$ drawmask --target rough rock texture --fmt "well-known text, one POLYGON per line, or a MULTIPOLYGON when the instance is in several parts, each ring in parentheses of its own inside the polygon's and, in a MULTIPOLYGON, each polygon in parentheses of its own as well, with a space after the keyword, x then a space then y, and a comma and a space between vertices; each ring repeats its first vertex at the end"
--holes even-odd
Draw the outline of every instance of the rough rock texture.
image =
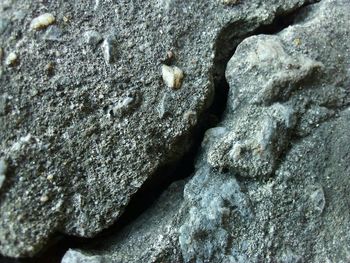
MULTIPOLYGON (((178 235, 174 248, 178 247, 169 258, 164 257, 148 258, 147 262, 172 262, 178 256, 178 262, 309 262, 350 262, 350 197, 349 193, 350 149, 350 2, 346 0, 325 0, 305 8, 300 14, 294 25, 273 36, 261 35, 248 38, 240 44, 227 69, 227 78, 231 88, 228 107, 220 127, 208 130, 203 142, 203 148, 197 162, 195 175, 185 186, 181 208, 170 213, 174 219, 169 227, 172 231, 168 238, 178 235)), ((137 262, 146 251, 135 255, 137 248, 121 249, 123 243, 136 243, 138 236, 137 231, 147 231, 147 224, 140 225, 134 225, 142 227, 107 249, 103 248, 93 252, 96 262, 102 262, 107 253, 133 255, 129 262, 137 262)), ((143 247, 160 247, 167 238, 159 233, 143 247)), ((170 221, 160 213, 158 224, 160 229, 170 221)), ((66 254, 64 263, 77 262, 67 260, 78 253, 72 250, 66 254)), ((168 197, 159 199, 158 208, 170 201, 168 197)), ((179 198, 177 193, 172 193, 175 201, 179 198)), ((154 224, 148 234, 153 233, 154 224)))
POLYGON ((160 198, 151 209, 147 210, 143 215, 119 234, 117 238, 108 238, 99 243, 104 251, 100 257, 98 250, 86 251, 69 250, 62 259, 62 263, 75 263, 84 262, 88 263, 115 262, 152 262, 156 261, 173 262, 180 262, 182 259, 178 239, 178 230, 181 219, 178 215, 183 202, 183 194, 184 182, 177 182, 172 185, 167 190, 160 198))
POLYGON ((144 1, 139 0, 103 1, 35 1, 5 0, 0 3, 1 62, 0 77, 0 156, 8 165, 0 196, 0 252, 4 255, 15 257, 32 255, 38 252, 52 235, 58 232, 90 238, 117 220, 132 197, 148 178, 155 174, 159 168, 179 159, 190 143, 191 132, 205 110, 210 105, 213 95, 213 77, 215 65, 220 59, 221 39, 240 39, 261 25, 271 23, 275 16, 293 11, 308 0, 258 0, 241 2, 160 0, 144 1), (163 83, 161 72, 162 64, 179 67, 185 74, 178 91, 171 89, 163 83), (33 19, 40 17, 40 26, 32 31, 33 19), (234 28, 231 33, 224 30, 230 27, 234 28), (219 35, 224 31, 227 35, 219 35))
MULTIPOLYGON (((186 186, 185 197, 193 203, 189 211, 198 211, 189 217, 181 228, 180 241, 185 261, 202 262, 349 262, 349 244, 350 211, 348 205, 350 197, 346 190, 349 186, 350 152, 349 143, 350 129, 350 59, 349 55, 350 43, 350 3, 344 0, 336 1, 329 0, 308 7, 301 13, 295 25, 274 36, 261 35, 248 38, 240 44, 228 65, 226 74, 231 90, 227 109, 219 136, 213 138, 206 157, 209 164, 230 172, 231 176, 239 176, 241 189, 228 198, 230 191, 215 190, 223 198, 215 213, 209 206, 198 205, 198 190, 203 193, 202 201, 213 196, 209 187, 205 191, 198 184, 198 175, 186 186), (207 222, 209 215, 215 215, 208 227, 192 223, 198 221, 207 222), (249 181, 242 177, 269 176, 249 181)), ((216 186, 218 190, 228 184, 236 185, 230 189, 240 189, 231 177, 216 186)), ((211 176, 217 177, 212 171, 211 176)))

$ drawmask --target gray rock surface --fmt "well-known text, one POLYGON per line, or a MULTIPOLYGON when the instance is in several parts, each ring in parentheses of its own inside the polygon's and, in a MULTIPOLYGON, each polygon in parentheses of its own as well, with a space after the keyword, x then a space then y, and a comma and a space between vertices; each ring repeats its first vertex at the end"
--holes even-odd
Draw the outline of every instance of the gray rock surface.
MULTIPOLYGON (((226 113, 220 127, 208 130, 203 142, 203 148, 197 162, 195 175, 185 186, 183 204, 172 207, 168 213, 174 219, 170 224, 171 233, 159 239, 160 233, 147 240, 143 247, 149 248, 164 246, 162 240, 178 235, 171 257, 148 258, 145 262, 308 262, 349 262, 350 240, 349 178, 350 164, 350 89, 350 2, 345 0, 325 0, 320 3, 306 7, 299 15, 294 25, 275 35, 259 35, 248 38, 239 45, 227 68, 227 78, 231 89, 226 113)), ((138 262, 147 251, 137 252, 136 246, 126 249, 124 244, 136 243, 140 233, 153 233, 154 223, 148 231, 148 225, 137 220, 128 236, 120 235, 112 247, 104 245, 98 250, 93 251, 92 255, 101 262, 109 255, 133 255, 127 262, 138 262)), ((161 212, 157 220, 152 209, 144 215, 153 214, 152 221, 161 228, 170 221, 161 212)), ((155 207, 160 207, 172 200, 179 200, 178 193, 170 191, 170 196, 161 198, 155 207)), ((77 262, 67 260, 78 253, 89 253, 71 250, 67 254, 64 263, 77 262)), ((123 262, 113 257, 111 262, 123 262)))
POLYGON ((49 238, 58 232, 76 236, 92 237, 115 222, 119 218, 130 199, 138 190, 158 169, 179 159, 189 144, 192 131, 211 102, 213 95, 213 77, 216 60, 215 55, 222 46, 216 41, 222 30, 230 25, 236 25, 238 30, 226 37, 239 39, 263 24, 271 23, 275 16, 296 9, 308 0, 261 0, 236 2, 159 0, 145 1, 33 1, 7 0, 0 3, 1 47, 4 57, 10 56, 11 60, 2 61, 0 72, 0 157, 8 163, 8 168, 0 196, 0 252, 4 255, 14 257, 34 255, 46 244, 49 238), (181 69, 185 75, 180 90, 169 89, 162 81, 161 67, 164 63, 181 69), (36 29, 32 31, 31 24, 34 19, 46 13, 52 14, 51 18, 46 17, 36 29), (169 50, 175 54, 174 58, 168 59, 169 50))
MULTIPOLYGON (((185 261, 206 262, 348 262, 350 211, 348 205, 350 197, 346 190, 350 184, 349 176, 350 96, 350 59, 348 51, 350 47, 350 2, 341 0, 336 2, 329 0, 307 7, 297 19, 296 24, 273 36, 261 35, 248 38, 240 44, 228 65, 226 75, 231 89, 228 106, 219 136, 209 139, 208 150, 204 158, 209 164, 222 170, 229 170, 232 177, 216 184, 217 189, 215 193, 221 195, 221 203, 211 206, 196 202, 200 190, 201 201, 213 197, 211 187, 201 187, 196 177, 186 186, 185 197, 191 205, 190 211, 197 211, 188 218, 180 230, 180 241, 185 261), (199 224, 194 222, 207 222, 209 215, 215 215, 210 224, 199 224), (226 184, 233 184, 230 191, 221 189, 226 184), (234 181, 234 174, 240 178, 239 186, 234 181), (258 177, 258 180, 248 180, 243 177, 258 177), (216 212, 209 212, 211 207, 217 207, 216 212)), ((210 176, 217 177, 212 171, 210 176)))
POLYGON ((178 238, 178 230, 181 222, 180 211, 183 204, 183 191, 185 182, 180 181, 172 184, 153 206, 138 218, 135 222, 119 233, 117 238, 112 237, 107 239, 102 242, 97 242, 103 249, 83 250, 69 250, 62 259, 62 263, 75 263, 84 262, 88 263, 117 262, 161 262, 181 262, 182 258, 178 238), (99 252, 103 250, 103 254, 99 252))

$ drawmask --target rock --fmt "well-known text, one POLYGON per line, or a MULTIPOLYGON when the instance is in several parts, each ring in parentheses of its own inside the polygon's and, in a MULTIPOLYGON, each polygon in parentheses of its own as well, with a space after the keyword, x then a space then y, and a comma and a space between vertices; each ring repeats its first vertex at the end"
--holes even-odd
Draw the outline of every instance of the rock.
POLYGON ((8 97, 7 99, 7 95, 6 93, 1 96, 0 97, 0 116, 5 115, 6 113, 7 107, 8 97))
POLYGON ((8 27, 10 23, 10 20, 6 18, 0 18, 0 35, 1 35, 5 32, 8 27))
POLYGON ((298 23, 273 36, 262 35, 250 37, 244 40, 229 63, 226 74, 230 87, 228 108, 221 124, 226 128, 222 136, 213 135, 212 139, 207 139, 208 155, 204 155, 201 163, 205 168, 205 161, 219 168, 228 168, 231 174, 204 173, 201 177, 197 174, 185 187, 185 205, 190 204, 188 215, 180 230, 180 242, 185 262, 319 262, 326 259, 330 262, 346 262, 350 236, 348 232, 350 215, 345 207, 350 198, 346 190, 350 184, 348 176, 350 147, 348 147, 350 110, 348 106, 350 94, 346 91, 350 78, 348 53, 342 51, 350 49, 349 30, 337 30, 339 24, 349 24, 349 1, 323 1, 306 8, 297 19, 298 23), (214 177, 210 181, 222 179, 225 184, 233 181, 235 175, 240 177, 239 183, 224 190, 216 183, 200 184, 196 178, 214 177), (236 196, 220 199, 222 203, 211 205, 215 200, 215 195, 225 195, 236 188, 236 196), (270 175, 268 180, 252 180, 241 178, 270 175), (311 117, 310 110, 325 113, 322 118, 311 117), (255 145, 264 145, 265 153, 254 153, 255 145), (230 203, 241 198, 237 196, 243 196, 246 201, 237 206, 230 203), (292 41, 299 35, 304 40, 296 47, 292 41), (305 133, 300 131, 307 123, 314 122, 305 133), (323 45, 329 46, 331 42, 336 46, 330 50, 321 49, 323 45), (338 34, 338 41, 333 42, 334 34, 338 34), (342 63, 337 62, 339 57, 343 57, 342 63))
POLYGON ((54 25, 53 25, 49 27, 48 28, 44 34, 43 37, 44 40, 51 41, 62 41, 62 30, 58 27, 54 25))
POLYGON ((98 256, 91 256, 87 254, 85 254, 79 251, 72 250, 68 250, 61 262, 62 263, 103 263, 104 261, 98 256))
MULTIPOLYGON (((210 151, 207 159, 211 165, 221 169, 228 169, 245 177, 271 176, 275 170, 288 147, 292 138, 299 135, 306 135, 324 121, 334 114, 332 107, 327 100, 331 101, 339 107, 344 104, 345 90, 339 86, 334 84, 330 72, 323 85, 330 85, 334 91, 334 95, 326 94, 325 88, 313 89, 314 83, 308 84, 309 81, 328 72, 330 66, 323 61, 319 54, 309 52, 309 44, 313 38, 308 36, 304 43, 296 48, 293 42, 296 37, 303 35, 306 39, 305 32, 286 30, 286 37, 282 38, 278 36, 255 36, 244 41, 239 45, 235 54, 229 63, 226 74, 230 85, 229 105, 227 111, 226 124, 231 130, 222 139, 217 141, 210 151), (311 109, 318 109, 321 114, 321 107, 325 108, 323 115, 314 120, 314 124, 311 123, 311 109), (299 50, 308 50, 303 53, 299 50), (304 114, 305 110, 309 115, 304 114)), ((326 33, 320 32, 322 39, 326 33)))
POLYGON ((231 239, 230 235, 230 231, 227 227, 230 221, 240 219, 246 221, 253 217, 253 213, 249 205, 248 199, 241 190, 239 185, 234 176, 227 174, 219 174, 212 170, 207 166, 202 166, 196 173, 192 180, 186 186, 184 194, 186 206, 188 207, 188 215, 185 221, 179 230, 179 241, 181 248, 183 257, 185 262, 236 262, 234 255, 225 255, 231 239))
POLYGON ((181 87, 184 76, 184 75, 183 71, 179 68, 175 66, 172 66, 162 65, 162 77, 164 82, 168 87, 176 90, 180 88, 181 87))
POLYGON ((5 61, 5 65, 10 66, 15 66, 18 62, 18 55, 14 52, 10 52, 12 53, 9 53, 5 61))
POLYGON ((5 160, 4 159, 0 159, 0 191, 2 187, 6 178, 7 164, 5 160))
POLYGON ((110 64, 116 62, 117 54, 118 54, 117 45, 117 40, 115 35, 108 35, 104 40, 102 44, 103 55, 105 60, 107 64, 110 64))
MULTIPOLYGON (((350 74, 349 68, 350 54, 344 51, 350 48, 349 36, 350 32, 349 2, 344 0, 325 0, 304 8, 296 18, 296 23, 274 35, 260 35, 247 38, 238 47, 227 68, 227 77, 231 87, 227 110, 219 127, 208 130, 203 141, 194 176, 185 185, 183 199, 179 199, 181 188, 160 198, 156 205, 141 216, 139 220, 112 238, 113 242, 108 240, 101 248, 96 247, 83 249, 80 253, 96 256, 102 262, 229 262, 347 262, 350 245, 349 180, 350 124, 349 92, 350 74), (254 145, 262 144, 263 157, 252 158, 250 163, 244 154, 254 156, 254 145), (176 249, 170 253, 163 240, 173 239, 172 247, 176 249), (278 162, 271 167, 262 163, 262 159, 278 162), (144 255, 153 255, 154 247, 158 248, 156 256, 144 259, 144 255), (298 37, 302 39, 300 45, 295 45, 294 40, 298 37), (241 163, 234 160, 235 155, 244 159, 241 163), (318 122, 308 126, 308 133, 304 132, 308 122, 318 122), (219 169, 223 163, 230 169, 219 169), (255 176, 266 176, 267 172, 270 177, 249 178, 255 176), (170 208, 171 200, 177 204, 170 208), (162 229, 167 223, 169 231, 162 229), (139 251, 139 246, 137 242, 143 242, 139 251), (130 257, 123 258, 124 252, 130 257)), ((77 252, 70 250, 65 258, 77 252)))
POLYGON ((96 263, 109 262, 181 262, 182 260, 178 238, 178 230, 181 222, 180 211, 183 201, 183 194, 184 180, 173 184, 166 190, 150 209, 143 214, 134 222, 126 228, 116 237, 112 237, 103 241, 103 245, 98 241, 91 247, 99 246, 99 249, 92 253, 85 249, 77 250, 72 249, 66 252, 61 263, 96 262, 96 263))
POLYGON ((141 101, 140 93, 139 92, 131 91, 123 97, 120 98, 117 102, 112 105, 110 112, 111 115, 120 118, 130 113, 138 107, 141 101))
MULTIPOLYGON (((0 216, 0 252, 4 255, 14 257, 32 256, 40 251, 57 233, 83 237, 93 237, 116 222, 120 218, 131 199, 150 177, 155 180, 161 170, 172 165, 181 158, 192 141, 194 125, 201 122, 201 118, 212 102, 216 67, 224 67, 218 62, 226 51, 220 43, 237 43, 263 25, 271 23, 276 16, 293 11, 309 1, 305 0, 277 1, 244 1, 237 5, 223 5, 221 1, 123 1, 100 2, 97 11, 89 1, 31 1, 25 0, 8 3, 0 2, 0 17, 11 17, 14 12, 37 14, 42 10, 52 10, 71 19, 65 23, 57 21, 57 27, 64 29, 64 41, 43 41, 42 36, 29 31, 13 30, 1 38, 1 46, 6 50, 15 50, 20 55, 21 63, 17 70, 4 69, 0 81, 1 93, 8 93, 10 100, 6 105, 6 113, 0 117, 0 156, 11 164, 11 173, 6 176, 6 188, 1 193, 0 216), (165 53, 170 50, 177 54, 172 63, 186 73, 186 79, 176 93, 165 86, 159 72, 165 53), (108 32, 103 45, 103 53, 83 52, 78 37, 88 30, 108 32), (50 77, 43 74, 43 70, 50 61, 55 62, 55 75, 50 77), (160 115, 158 109, 165 94, 170 92, 165 109, 160 115), (131 101, 128 94, 136 92, 140 100, 131 101), (113 105, 118 116, 110 118, 113 105), (39 202, 42 196, 48 196, 47 201, 39 202)), ((300 110, 293 105, 285 105, 282 100, 278 104, 271 107, 257 105, 251 123, 265 128, 262 133, 252 126, 249 132, 256 141, 246 143, 249 150, 261 141, 266 144, 264 158, 253 159, 257 168, 262 167, 266 173, 278 168, 278 157, 284 155, 295 123, 295 114, 300 110), (274 161, 272 166, 264 164, 264 160, 274 161), (262 117, 260 110, 266 107, 262 117)), ((268 97, 268 91, 278 92, 278 84, 282 85, 297 76, 301 82, 323 69, 320 62, 327 66, 322 59, 305 54, 296 56, 281 52, 281 65, 270 69, 274 72, 286 65, 282 59, 292 60, 292 67, 300 67, 276 76, 277 82, 264 82, 266 93, 258 98, 268 97)), ((31 28, 37 30, 48 26, 55 21, 50 15, 32 22, 31 28)), ((11 20, 11 28, 23 28, 28 20, 11 20)), ((335 94, 343 95, 340 89, 323 89, 331 94, 323 98, 334 98, 335 94)), ((302 35, 300 49, 306 42, 302 35)), ((218 159, 212 158, 211 163, 215 164, 218 159)), ((253 80, 249 87, 254 91, 253 80)), ((226 233, 219 236, 224 241, 226 233)), ((232 127, 227 128, 228 137, 232 127)), ((288 99, 289 94, 282 94, 288 99)))
POLYGON ((103 39, 101 35, 101 34, 96 31, 92 30, 89 30, 83 34, 84 42, 92 48, 95 49, 99 43, 101 43, 103 39))
POLYGON ((33 30, 39 30, 43 29, 47 27, 55 22, 55 17, 50 13, 45 13, 33 19, 30 24, 30 29, 33 30))

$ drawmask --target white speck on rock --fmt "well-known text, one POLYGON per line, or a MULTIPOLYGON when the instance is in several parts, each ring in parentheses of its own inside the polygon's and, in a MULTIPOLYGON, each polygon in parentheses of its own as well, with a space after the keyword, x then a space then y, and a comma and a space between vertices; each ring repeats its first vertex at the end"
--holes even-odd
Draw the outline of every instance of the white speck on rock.
POLYGON ((30 28, 32 30, 39 30, 43 29, 47 27, 55 22, 55 17, 50 13, 45 13, 35 18, 31 21, 30 28))
POLYGON ((103 41, 102 45, 103 55, 106 62, 108 64, 114 63, 116 60, 117 51, 116 46, 116 38, 114 35, 110 35, 103 41))
POLYGON ((51 174, 50 173, 47 177, 47 180, 52 181, 54 178, 55 177, 51 174))
POLYGON ((10 149, 12 151, 10 152, 15 152, 19 151, 22 147, 24 145, 28 144, 32 138, 31 134, 29 134, 27 135, 23 137, 22 137, 12 145, 10 149))
POLYGON ((128 97, 126 97, 124 98, 116 104, 113 108, 113 113, 116 114, 117 114, 118 111, 129 108, 132 103, 134 102, 134 98, 128 97))
POLYGON ((5 176, 7 169, 7 163, 4 159, 0 159, 0 189, 1 189, 6 178, 5 176))
POLYGON ((18 61, 18 57, 16 53, 12 52, 7 56, 5 63, 8 66, 12 66, 16 65, 18 61))
POLYGON ((49 200, 49 197, 46 195, 44 195, 40 197, 40 202, 45 203, 49 200))
POLYGON ((184 76, 184 75, 183 71, 179 68, 175 66, 168 66, 163 64, 162 67, 162 75, 164 83, 170 88, 174 89, 178 89, 181 87, 184 76))

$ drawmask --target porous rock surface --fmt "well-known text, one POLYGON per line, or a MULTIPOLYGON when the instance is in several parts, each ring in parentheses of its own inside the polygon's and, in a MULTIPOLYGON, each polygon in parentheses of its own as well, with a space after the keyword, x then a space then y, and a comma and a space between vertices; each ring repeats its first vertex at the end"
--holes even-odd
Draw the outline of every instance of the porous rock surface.
POLYGON ((190 143, 192 131, 211 102, 213 95, 213 76, 216 60, 215 55, 221 44, 216 42, 220 32, 229 25, 235 25, 236 30, 226 38, 241 38, 263 24, 271 23, 275 16, 292 11, 308 1, 304 0, 281 1, 261 0, 236 2, 218 1, 137 0, 129 1, 33 1, 5 0, 0 3, 1 64, 0 75, 0 158, 7 164, 6 174, 1 175, 2 185, 0 191, 0 252, 4 255, 14 257, 35 255, 45 244, 57 232, 82 237, 92 237, 115 222, 138 189, 162 167, 179 159, 190 143), (180 86, 175 91, 164 84, 161 74, 161 64, 179 67, 185 74, 180 86))
POLYGON ((182 221, 179 212, 183 204, 183 191, 185 182, 179 181, 170 186, 154 205, 137 219, 134 223, 127 227, 119 233, 116 238, 113 236, 97 242, 103 249, 103 253, 93 245, 91 250, 69 250, 62 259, 62 263, 73 263, 84 262, 88 263, 113 262, 151 262, 164 260, 166 262, 182 262, 181 252, 178 240, 178 231, 179 225, 182 221))
MULTIPOLYGON (((149 248, 162 247, 168 252, 165 240, 178 240, 173 243, 174 252, 170 256, 157 252, 159 256, 142 262, 336 262, 349 262, 350 240, 349 177, 350 161, 350 52, 350 3, 345 0, 325 0, 317 4, 310 5, 302 10, 293 25, 274 35, 259 35, 248 38, 239 45, 227 68, 227 79, 230 85, 230 92, 227 110, 221 125, 206 132, 202 150, 197 162, 195 174, 185 186, 181 208, 172 207, 168 214, 174 218, 168 227, 172 231, 160 233, 147 240, 149 248)), ((148 231, 145 223, 141 228, 130 232, 128 236, 112 245, 105 244, 102 248, 93 252, 94 262, 103 262, 107 254, 111 262, 122 262, 117 254, 142 255, 148 252, 138 253, 135 246, 125 250, 122 244, 137 242, 138 232, 148 231)), ((80 255, 89 252, 69 250, 65 256, 64 263, 80 262, 80 255)), ((170 196, 160 198, 155 207, 160 207, 171 199, 179 200, 178 194, 170 192, 170 196)), ((161 213, 157 223, 160 230, 169 223, 168 218, 161 213)), ((148 235, 155 233, 153 224, 148 235)), ((137 257, 131 262, 139 262, 137 257)), ((138 220, 133 227, 139 226, 138 220)))

